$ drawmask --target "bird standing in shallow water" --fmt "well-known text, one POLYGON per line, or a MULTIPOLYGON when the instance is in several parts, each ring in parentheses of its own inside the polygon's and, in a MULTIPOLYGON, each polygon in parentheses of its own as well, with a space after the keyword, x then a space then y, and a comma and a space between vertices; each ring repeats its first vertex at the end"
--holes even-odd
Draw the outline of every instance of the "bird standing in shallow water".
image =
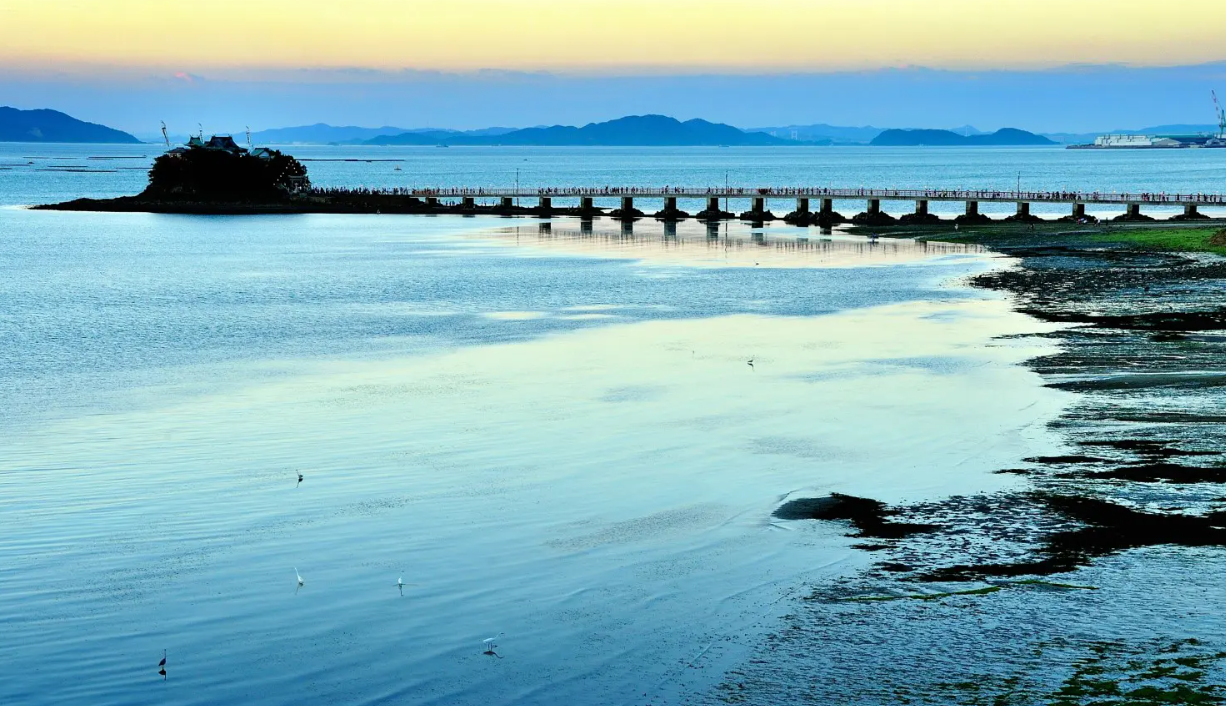
POLYGON ((297 481, 296 488, 303 482, 303 474, 299 472, 297 481))
POLYGON ((498 656, 496 652, 497 646, 497 639, 505 633, 500 632, 496 636, 487 638, 482 641, 484 649, 483 654, 494 656, 498 656))
POLYGON ((297 587, 304 587, 304 580, 295 567, 295 571, 297 580, 297 587))
POLYGON ((756 371, 756 369, 754 365, 754 358, 752 357, 747 361, 747 365, 752 369, 756 371))
POLYGON ((164 649, 163 657, 158 664, 159 668, 159 675, 163 676, 164 680, 166 680, 167 674, 165 667, 167 662, 166 650, 164 649))

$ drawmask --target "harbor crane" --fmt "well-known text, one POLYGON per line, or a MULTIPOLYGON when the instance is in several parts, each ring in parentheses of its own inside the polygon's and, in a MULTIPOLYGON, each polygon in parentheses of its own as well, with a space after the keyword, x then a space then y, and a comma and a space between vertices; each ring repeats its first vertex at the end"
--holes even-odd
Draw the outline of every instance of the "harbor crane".
POLYGON ((1226 139, 1226 111, 1223 110, 1216 94, 1215 90, 1211 90, 1215 111, 1218 123, 1218 128, 1217 139, 1226 139))

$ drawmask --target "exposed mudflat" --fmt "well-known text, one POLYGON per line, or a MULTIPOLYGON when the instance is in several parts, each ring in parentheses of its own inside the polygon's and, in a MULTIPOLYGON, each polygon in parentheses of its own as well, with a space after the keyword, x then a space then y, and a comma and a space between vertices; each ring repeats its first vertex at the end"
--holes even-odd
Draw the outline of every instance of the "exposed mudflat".
POLYGON ((1226 702, 1226 617, 1221 579, 1226 560, 1226 260, 1215 255, 1166 254, 1055 241, 1052 245, 999 248, 1019 258, 1019 266, 976 276, 974 285, 1011 293, 1017 309, 1044 321, 1068 324, 1051 335, 1061 349, 1027 363, 1052 386, 1077 393, 1077 401, 1052 425, 1067 441, 1067 453, 1032 458, 998 472, 1023 479, 1020 489, 922 504, 887 506, 865 498, 811 499, 784 504, 775 516, 798 521, 850 521, 877 560, 873 568, 852 579, 821 587, 709 700, 739 703, 1196 704, 1226 702), (915 527, 924 531, 873 531, 882 526, 915 527))

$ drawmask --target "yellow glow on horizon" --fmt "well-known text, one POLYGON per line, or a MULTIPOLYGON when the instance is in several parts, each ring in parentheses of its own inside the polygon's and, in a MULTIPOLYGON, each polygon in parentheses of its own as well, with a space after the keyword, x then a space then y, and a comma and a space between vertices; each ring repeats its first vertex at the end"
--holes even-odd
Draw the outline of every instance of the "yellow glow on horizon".
POLYGON ((475 70, 480 68, 565 71, 646 69, 821 70, 913 65, 948 68, 1041 67, 1072 63, 1189 64, 1226 58, 1221 42, 1226 5, 1198 0, 1173 0, 1161 6, 1116 0, 764 0, 748 3, 723 0, 441 0, 434 2, 383 0, 213 0, 204 3, 175 0, 0 0, 0 61, 30 65, 41 62, 125 66, 292 68, 362 67, 384 69, 475 70))

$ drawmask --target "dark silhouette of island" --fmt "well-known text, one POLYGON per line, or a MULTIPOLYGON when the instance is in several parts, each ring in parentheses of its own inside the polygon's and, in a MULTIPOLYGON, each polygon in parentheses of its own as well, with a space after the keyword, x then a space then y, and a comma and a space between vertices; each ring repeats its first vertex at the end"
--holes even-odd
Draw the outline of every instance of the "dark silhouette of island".
POLYGON ((22 110, 0 105, 0 142, 81 143, 136 144, 141 141, 130 134, 101 125, 82 121, 58 111, 46 109, 22 110))
POLYGON ((243 149, 229 136, 215 136, 206 141, 194 135, 185 146, 173 149, 156 158, 149 172, 149 185, 138 195, 101 200, 83 199, 46 207, 59 210, 176 212, 185 213, 276 212, 295 212, 303 210, 301 205, 291 205, 296 196, 311 189, 306 168, 296 159, 277 150, 268 148, 243 149))
POLYGON ((399 135, 377 137, 365 142, 372 145, 437 145, 574 146, 762 146, 795 144, 764 133, 746 132, 732 126, 698 119, 682 122, 670 117, 659 115, 626 116, 605 122, 588 124, 582 127, 558 126, 520 129, 498 135, 442 134, 436 131, 403 133, 399 135))
POLYGON ((869 144, 873 146, 1025 146, 1054 145, 1058 143, 1043 136, 1013 128, 1003 128, 993 133, 987 134, 964 135, 948 130, 920 129, 910 130, 892 129, 886 130, 873 139, 869 144))
POLYGON ((215 136, 207 142, 194 137, 185 148, 177 148, 160 156, 155 160, 149 173, 149 185, 138 198, 198 200, 224 200, 245 199, 260 202, 283 199, 293 192, 310 186, 305 167, 293 157, 274 149, 260 148, 249 151, 240 147, 229 136, 215 136))

